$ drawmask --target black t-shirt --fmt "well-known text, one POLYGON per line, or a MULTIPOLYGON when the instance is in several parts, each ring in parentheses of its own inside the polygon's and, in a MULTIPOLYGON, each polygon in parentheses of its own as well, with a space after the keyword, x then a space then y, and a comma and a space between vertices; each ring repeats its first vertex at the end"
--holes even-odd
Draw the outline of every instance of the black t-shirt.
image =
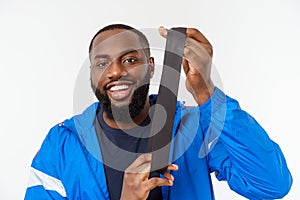
MULTIPOLYGON (((147 152, 148 142, 148 137, 150 129, 149 125, 150 123, 150 119, 148 116, 145 120, 140 126, 131 129, 125 130, 115 129, 110 127, 104 122, 103 117, 103 113, 101 108, 97 115, 97 119, 99 123, 97 130, 97 134, 101 149, 104 165, 108 189, 111 200, 119 200, 121 196, 122 187, 124 175, 124 170, 142 153, 147 152)), ((147 200, 158 200, 162 199, 161 186, 151 190, 147 200)), ((149 177, 159 176, 159 174, 155 172, 151 172, 149 177)))

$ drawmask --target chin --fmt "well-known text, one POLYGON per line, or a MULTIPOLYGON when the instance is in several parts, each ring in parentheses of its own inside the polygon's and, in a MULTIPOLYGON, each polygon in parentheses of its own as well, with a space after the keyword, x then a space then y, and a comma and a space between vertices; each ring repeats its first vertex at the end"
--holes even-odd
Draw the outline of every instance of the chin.
POLYGON ((122 108, 127 106, 128 108, 131 102, 131 100, 127 99, 129 100, 125 99, 127 100, 117 101, 115 101, 110 99, 111 103, 111 105, 117 108, 122 108))

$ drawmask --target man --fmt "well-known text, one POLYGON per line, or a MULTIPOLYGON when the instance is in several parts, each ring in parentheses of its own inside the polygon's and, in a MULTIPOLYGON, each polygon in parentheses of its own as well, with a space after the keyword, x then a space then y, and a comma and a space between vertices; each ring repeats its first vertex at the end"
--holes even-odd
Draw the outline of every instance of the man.
MULTIPOLYGON (((183 104, 177 103, 174 125, 174 146, 171 152, 174 162, 168 165, 168 170, 161 175, 151 169, 152 152, 147 152, 151 107, 155 105, 156 96, 148 96, 149 81, 155 71, 154 58, 150 56, 149 44, 145 36, 137 30, 123 24, 113 24, 105 27, 98 32, 91 41, 89 52, 91 65, 91 84, 99 103, 94 104, 81 114, 53 127, 45 139, 39 152, 33 160, 29 185, 27 189, 25 199, 184 199, 214 199, 210 173, 214 172, 219 180, 226 180, 232 190, 249 199, 268 199, 281 198, 288 193, 292 183, 292 178, 286 164, 285 159, 278 145, 272 141, 256 121, 248 114, 240 108, 237 101, 224 95, 222 91, 215 87, 210 77, 212 54, 212 47, 208 40, 196 29, 187 28, 186 33, 187 37, 184 49, 183 68, 186 75, 186 88, 193 96, 199 107, 186 108, 183 104)), ((168 32, 161 26, 159 30, 161 36, 166 37, 168 32)))

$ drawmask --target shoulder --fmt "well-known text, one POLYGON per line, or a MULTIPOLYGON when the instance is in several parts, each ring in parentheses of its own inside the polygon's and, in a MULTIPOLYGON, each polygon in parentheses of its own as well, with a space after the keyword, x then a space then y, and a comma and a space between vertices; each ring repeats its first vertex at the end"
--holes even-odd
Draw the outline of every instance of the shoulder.
POLYGON ((41 148, 43 148, 43 146, 47 146, 48 148, 57 149, 65 148, 67 146, 71 147, 72 146, 80 141, 80 135, 86 132, 89 128, 93 127, 93 123, 95 115, 98 105, 98 103, 94 103, 81 113, 63 121, 53 126, 49 131, 45 139, 44 140, 41 148))
POLYGON ((62 146, 66 140, 70 139, 75 137, 76 133, 72 128, 65 124, 71 123, 73 122, 69 119, 67 120, 66 120, 57 124, 50 129, 46 137, 44 142, 51 144, 51 146, 56 147, 62 146))

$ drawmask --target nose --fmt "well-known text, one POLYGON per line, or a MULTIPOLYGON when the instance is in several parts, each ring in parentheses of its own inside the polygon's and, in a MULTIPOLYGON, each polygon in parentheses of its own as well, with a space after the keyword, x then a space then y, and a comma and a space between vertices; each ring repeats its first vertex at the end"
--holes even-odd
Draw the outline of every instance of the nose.
POLYGON ((112 62, 108 68, 108 73, 107 73, 109 78, 112 79, 118 80, 119 79, 124 76, 127 76, 128 75, 128 71, 126 69, 121 63, 117 62, 112 62))

